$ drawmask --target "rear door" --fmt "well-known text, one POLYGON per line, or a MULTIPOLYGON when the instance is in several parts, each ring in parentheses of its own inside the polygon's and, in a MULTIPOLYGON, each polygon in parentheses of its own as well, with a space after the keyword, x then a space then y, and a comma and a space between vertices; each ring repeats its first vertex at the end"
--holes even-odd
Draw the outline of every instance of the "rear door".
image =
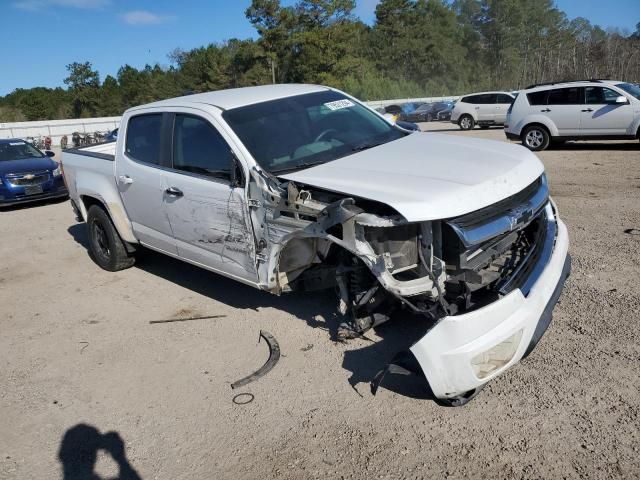
POLYGON ((547 106, 540 106, 540 111, 550 118, 556 126, 558 131, 559 136, 572 136, 580 134, 580 119, 581 111, 583 107, 583 87, 567 87, 549 90, 547 100, 547 106))
POLYGON ((625 135, 634 118, 633 108, 627 100, 627 104, 617 104, 616 100, 621 94, 609 88, 597 86, 585 87, 585 104, 581 110, 580 129, 581 135, 589 136, 608 135, 625 135))
POLYGON ((117 152, 116 165, 116 180, 124 206, 136 237, 144 244, 173 254, 177 252, 171 229, 164 206, 164 171, 167 161, 165 138, 162 134, 163 126, 168 118, 165 113, 146 113, 129 117, 124 131, 124 149, 117 152))
POLYGON ((171 168, 166 171, 164 190, 166 209, 180 257, 216 270, 253 282, 257 281, 254 237, 249 218, 244 185, 232 186, 232 168, 241 167, 236 159, 229 142, 217 125, 216 120, 204 112, 185 110, 173 112, 171 120, 171 168))
POLYGON ((496 102, 494 110, 494 121, 498 124, 504 124, 506 120, 507 111, 514 100, 514 98, 509 95, 505 94, 496 94, 496 102))
POLYGON ((495 122, 496 115, 495 110, 497 95, 495 94, 481 94, 475 96, 477 105, 476 106, 478 117, 478 122, 486 122, 490 123, 495 122))

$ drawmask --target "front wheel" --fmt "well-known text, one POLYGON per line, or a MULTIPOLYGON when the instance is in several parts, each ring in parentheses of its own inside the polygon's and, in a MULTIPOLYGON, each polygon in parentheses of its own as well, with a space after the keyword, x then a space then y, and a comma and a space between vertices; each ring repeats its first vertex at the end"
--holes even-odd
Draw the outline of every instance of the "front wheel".
POLYGON ((120 237, 109 216, 102 208, 96 205, 92 205, 89 209, 87 215, 87 222, 89 238, 89 250, 92 258, 98 266, 108 271, 119 271, 130 267, 135 263, 135 259, 127 250, 123 241, 120 237))
POLYGON ((533 125, 525 128, 522 134, 522 144, 529 149, 533 151, 541 151, 547 148, 550 142, 550 138, 549 134, 545 128, 537 125, 533 125))
POLYGON ((461 116, 458 123, 459 123, 459 127, 463 130, 470 130, 474 128, 475 124, 474 118, 469 115, 464 115, 462 116, 461 116))

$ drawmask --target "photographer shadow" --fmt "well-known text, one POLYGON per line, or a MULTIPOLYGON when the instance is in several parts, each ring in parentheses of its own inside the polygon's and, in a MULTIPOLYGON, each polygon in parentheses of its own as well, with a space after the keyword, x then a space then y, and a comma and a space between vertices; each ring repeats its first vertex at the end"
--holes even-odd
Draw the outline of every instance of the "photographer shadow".
POLYGON ((109 454, 118 466, 119 472, 116 480, 142 480, 139 475, 126 458, 125 447, 123 440, 117 432, 108 432, 102 435, 95 427, 84 424, 79 424, 65 431, 61 444, 58 457, 62 465, 64 480, 101 480, 100 476, 94 471, 99 450, 103 450, 109 454))

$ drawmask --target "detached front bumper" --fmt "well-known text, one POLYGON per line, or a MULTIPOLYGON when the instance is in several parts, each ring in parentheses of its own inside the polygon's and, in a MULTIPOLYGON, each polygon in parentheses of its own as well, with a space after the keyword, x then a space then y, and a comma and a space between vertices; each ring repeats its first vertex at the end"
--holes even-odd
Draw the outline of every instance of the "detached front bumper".
POLYGON ((520 289, 515 289, 500 299, 477 310, 461 315, 444 317, 421 339, 410 348, 424 373, 435 396, 441 399, 453 399, 469 394, 517 363, 530 353, 545 332, 551 320, 552 311, 561 293, 564 283, 570 272, 569 242, 567 229, 563 222, 556 218, 556 235, 552 253, 546 264, 539 267, 541 271, 526 297, 520 289))

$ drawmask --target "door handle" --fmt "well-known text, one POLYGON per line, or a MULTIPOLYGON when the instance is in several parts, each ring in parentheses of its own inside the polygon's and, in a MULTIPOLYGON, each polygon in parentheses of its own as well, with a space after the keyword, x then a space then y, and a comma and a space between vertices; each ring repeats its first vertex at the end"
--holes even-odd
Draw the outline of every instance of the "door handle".
POLYGON ((121 184, 128 185, 133 183, 133 179, 130 176, 126 175, 120 175, 118 178, 118 180, 121 184))
POLYGON ((593 112, 593 109, 589 108, 587 109, 580 110, 583 112, 593 112))
POLYGON ((170 187, 165 190, 165 193, 170 196, 177 197, 181 197, 184 195, 182 191, 179 189, 175 187, 170 187))
POLYGON ((541 112, 551 112, 551 109, 547 108, 546 109, 542 109, 541 112))

